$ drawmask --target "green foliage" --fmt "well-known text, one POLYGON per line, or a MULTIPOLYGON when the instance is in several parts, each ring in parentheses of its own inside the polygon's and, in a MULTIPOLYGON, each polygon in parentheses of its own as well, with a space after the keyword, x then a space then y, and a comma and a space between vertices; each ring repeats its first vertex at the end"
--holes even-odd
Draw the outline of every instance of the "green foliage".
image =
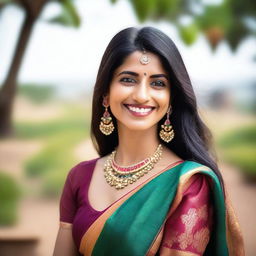
POLYGON ((178 0, 158 0, 157 2, 156 0, 157 8, 157 12, 159 16, 161 16, 165 17, 172 13, 175 13, 177 11, 179 2, 178 0))
POLYGON ((142 22, 146 20, 153 12, 156 7, 156 1, 154 0, 130 0, 133 6, 137 16, 140 22, 142 22))
POLYGON ((193 44, 196 40, 198 36, 199 32, 199 30, 196 24, 191 24, 187 26, 180 26, 179 30, 180 36, 184 42, 188 45, 189 45, 193 44))
POLYGON ((201 28, 201 29, 205 30, 210 28, 213 27, 219 27, 223 30, 225 31, 229 29, 232 24, 233 20, 232 19, 232 14, 230 9, 229 6, 225 5, 208 5, 206 6, 205 6, 203 14, 197 16, 197 21, 201 28))
POLYGON ((244 143, 249 144, 256 145, 256 125, 252 125, 254 126, 251 126, 240 128, 229 133, 222 138, 219 143, 221 147, 238 146, 244 143))
POLYGON ((227 134, 220 139, 219 144, 222 150, 225 160, 239 167, 244 173, 246 175, 250 178, 256 179, 256 140, 256 124, 251 126, 237 129, 227 134))
POLYGON ((0 226, 12 225, 16 223, 17 217, 17 205, 20 194, 20 192, 19 188, 14 179, 10 176, 2 172, 0 172, 0 226))
MULTIPOLYGON (((177 0, 128 0, 130 1, 138 19, 141 23, 147 20, 166 20, 178 27, 181 38, 188 45, 196 41, 197 34, 196 30, 201 31, 206 37, 212 48, 215 49, 222 40, 226 40, 230 46, 232 50, 236 50, 241 41, 249 35, 256 36, 256 28, 253 28, 244 21, 249 18, 255 22, 256 22, 256 1, 247 0, 243 1, 239 0, 223 0, 216 4, 208 4, 204 1, 192 0, 185 0, 181 1, 177 0), (192 23, 197 25, 186 26, 182 26, 181 17, 188 16, 192 18, 192 23)), ((117 2, 113 0, 110 2, 114 3, 117 2)))
POLYGON ((169 22, 170 18, 172 22, 174 21, 173 18, 174 20, 177 16, 179 12, 180 5, 180 1, 178 0, 156 0, 154 1, 155 5, 154 8, 151 12, 151 16, 148 18, 154 19, 152 20, 167 19, 169 22))
POLYGON ((13 3, 13 0, 0 0, 0 4, 2 5, 3 4, 13 3))
POLYGON ((256 179, 256 153, 255 146, 253 146, 245 144, 245 145, 242 144, 236 147, 231 147, 227 148, 224 152, 224 156, 226 160, 227 161, 237 166, 241 169, 244 174, 250 178, 256 179))
POLYGON ((25 97, 34 103, 44 103, 52 99, 55 94, 55 90, 53 86, 47 85, 29 84, 23 84, 25 85, 20 85, 18 88, 18 94, 21 95, 25 97))
POLYGON ((250 16, 255 17, 256 15, 256 1, 248 0, 242 0, 244 1, 238 0, 225 0, 229 5, 229 6, 232 11, 232 12, 236 14, 236 16, 250 16))
POLYGON ((238 19, 235 19, 233 22, 232 26, 230 27, 228 31, 226 31, 226 38, 231 48, 231 49, 235 50, 238 46, 241 40, 242 40, 247 37, 250 33, 249 29, 246 26, 244 22, 238 19))
MULTIPOLYGON (((76 8, 74 4, 74 0, 53 0, 56 2, 60 4, 61 9, 61 13, 55 17, 48 20, 47 21, 51 23, 55 23, 60 25, 74 27, 79 27, 81 23, 81 19, 76 8)), ((31 13, 28 14, 33 15, 33 9, 35 5, 31 4, 32 7, 30 7, 30 3, 22 3, 27 1, 2 0, 0 0, 0 8, 8 4, 12 4, 15 3, 19 4, 23 9, 25 5, 26 6, 28 11, 29 9, 31 13)), ((48 1, 45 1, 45 5, 46 5, 48 1)))
POLYGON ((171 17, 176 17, 179 9, 180 1, 176 0, 130 0, 131 3, 140 22, 143 22, 148 19, 158 20, 159 19, 168 19, 171 17))
POLYGON ((59 24, 59 25, 75 27, 79 27, 81 23, 81 20, 79 15, 72 0, 59 0, 59 1, 61 4, 62 11, 61 12, 59 15, 49 20, 48 21, 48 22, 53 23, 59 24))

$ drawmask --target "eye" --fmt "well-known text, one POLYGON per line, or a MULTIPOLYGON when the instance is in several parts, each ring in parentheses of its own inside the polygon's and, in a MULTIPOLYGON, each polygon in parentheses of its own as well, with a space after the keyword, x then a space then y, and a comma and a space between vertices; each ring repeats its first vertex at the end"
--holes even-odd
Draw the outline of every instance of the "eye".
POLYGON ((152 87, 153 86, 160 87, 165 87, 166 85, 164 81, 160 80, 158 80, 151 82, 152 87))
POLYGON ((120 79, 120 82, 127 83, 137 83, 135 82, 137 81, 132 78, 128 77, 124 77, 120 79))

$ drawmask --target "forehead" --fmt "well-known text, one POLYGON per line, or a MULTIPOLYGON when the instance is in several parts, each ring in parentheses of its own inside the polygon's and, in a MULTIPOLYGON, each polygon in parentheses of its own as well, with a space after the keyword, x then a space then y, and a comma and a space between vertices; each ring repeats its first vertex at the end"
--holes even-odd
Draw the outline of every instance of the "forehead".
POLYGON ((117 73, 121 72, 125 70, 132 71, 136 71, 137 73, 141 73, 145 72, 149 74, 167 74, 167 73, 162 64, 160 59, 157 55, 150 52, 146 52, 146 55, 150 58, 150 62, 149 63, 145 65, 140 62, 140 59, 143 54, 143 53, 139 51, 134 52, 128 56, 126 58, 122 64, 117 69, 115 73, 117 73))

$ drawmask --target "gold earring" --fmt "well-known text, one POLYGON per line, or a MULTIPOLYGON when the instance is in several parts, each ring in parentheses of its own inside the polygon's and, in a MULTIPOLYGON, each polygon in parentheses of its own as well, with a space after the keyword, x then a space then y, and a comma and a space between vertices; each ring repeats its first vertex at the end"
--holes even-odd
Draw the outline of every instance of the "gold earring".
POLYGON ((161 139, 166 142, 169 143, 174 137, 174 131, 169 118, 170 112, 170 107, 167 112, 167 118, 164 123, 165 124, 161 125, 161 129, 159 134, 161 139))
POLYGON ((114 128, 115 128, 113 124, 112 119, 109 112, 108 111, 108 107, 105 101, 105 98, 103 101, 103 106, 105 107, 105 111, 103 115, 103 117, 101 117, 101 121, 99 127, 100 131, 105 135, 109 135, 113 132, 114 128))

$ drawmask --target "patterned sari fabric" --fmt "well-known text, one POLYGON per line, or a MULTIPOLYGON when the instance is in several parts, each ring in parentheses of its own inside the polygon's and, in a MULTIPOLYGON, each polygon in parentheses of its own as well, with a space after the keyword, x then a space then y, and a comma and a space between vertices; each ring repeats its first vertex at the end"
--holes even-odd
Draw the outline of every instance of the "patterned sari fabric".
POLYGON ((79 250, 82 255, 110 255, 114 256, 173 255, 221 255, 219 256, 232 255, 242 256, 244 255, 242 238, 236 218, 227 198, 225 202, 222 190, 218 179, 214 172, 207 167, 191 161, 184 161, 171 168, 167 168, 149 179, 147 182, 140 185, 117 201, 101 213, 92 223, 82 236, 80 240, 79 250))

